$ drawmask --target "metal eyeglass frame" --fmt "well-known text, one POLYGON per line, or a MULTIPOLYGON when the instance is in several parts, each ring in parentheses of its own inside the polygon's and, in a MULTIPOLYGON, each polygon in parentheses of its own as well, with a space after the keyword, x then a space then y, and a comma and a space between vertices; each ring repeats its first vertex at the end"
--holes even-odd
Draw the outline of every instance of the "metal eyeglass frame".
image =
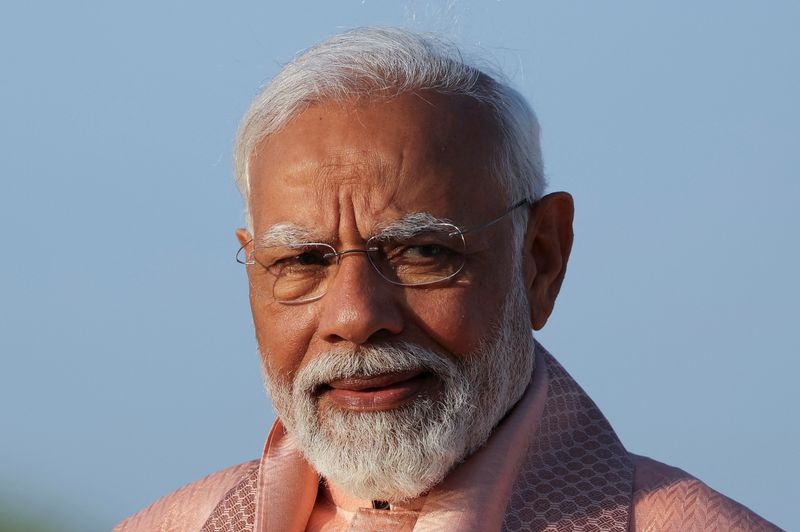
MULTIPOLYGON (((380 277, 391 284, 399 286, 424 286, 443 282, 452 278, 462 271, 464 265, 463 261, 458 269, 446 277, 439 279, 417 283, 401 283, 387 277, 374 262, 369 253, 379 251, 379 247, 371 246, 364 248, 356 248, 338 251, 330 244, 318 242, 309 242, 302 245, 324 246, 331 249, 331 253, 324 254, 322 258, 329 259, 335 257, 337 266, 342 256, 355 253, 362 253, 366 255, 369 263, 380 277)), ((447 233, 449 237, 460 236, 464 249, 466 249, 465 234, 479 231, 496 224, 516 209, 524 205, 532 205, 533 201, 529 198, 524 198, 511 206, 499 216, 485 223, 465 229, 461 229, 450 223, 435 224, 454 228, 453 232, 447 233)), ((252 238, 238 249, 235 258, 238 263, 245 265, 254 265, 256 262, 254 258, 242 260, 241 255, 247 246, 253 242, 252 238)), ((311 302, 324 296, 327 291, 307 299, 287 301, 278 301, 285 304, 293 304, 311 302)), ((368 238, 367 245, 376 236, 368 238)))

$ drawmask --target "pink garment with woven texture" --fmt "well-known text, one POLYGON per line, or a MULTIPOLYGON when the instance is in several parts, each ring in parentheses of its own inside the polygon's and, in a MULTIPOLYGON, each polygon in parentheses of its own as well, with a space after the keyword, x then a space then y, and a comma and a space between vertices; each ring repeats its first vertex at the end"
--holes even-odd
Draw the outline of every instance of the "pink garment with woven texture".
POLYGON ((279 420, 274 424, 260 461, 236 466, 180 489, 118 525, 117 532, 187 530, 246 532, 286 532, 306 530, 402 530, 427 531, 542 530, 566 532, 576 530, 619 531, 640 530, 777 530, 775 526, 680 470, 627 452, 597 407, 551 355, 537 344, 536 371, 524 396, 498 426, 486 446, 468 458, 427 495, 391 510, 377 510, 344 495, 334 486, 321 485, 317 472, 306 462, 279 420))

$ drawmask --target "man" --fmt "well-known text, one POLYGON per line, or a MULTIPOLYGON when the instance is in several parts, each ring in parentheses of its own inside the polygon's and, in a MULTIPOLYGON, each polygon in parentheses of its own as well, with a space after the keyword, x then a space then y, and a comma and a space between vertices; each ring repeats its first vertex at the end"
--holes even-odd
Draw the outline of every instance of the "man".
POLYGON ((772 525, 683 472, 626 451, 596 406, 530 333, 545 326, 563 280, 572 243, 572 198, 564 192, 545 195, 536 117, 519 93, 462 60, 458 51, 431 38, 391 29, 362 29, 340 35, 314 47, 285 67, 257 98, 242 122, 236 145, 236 177, 246 205, 247 228, 238 230, 239 260, 246 265, 255 327, 265 378, 278 416, 260 460, 236 466, 184 487, 120 524, 118 530, 490 530, 773 529, 772 525))

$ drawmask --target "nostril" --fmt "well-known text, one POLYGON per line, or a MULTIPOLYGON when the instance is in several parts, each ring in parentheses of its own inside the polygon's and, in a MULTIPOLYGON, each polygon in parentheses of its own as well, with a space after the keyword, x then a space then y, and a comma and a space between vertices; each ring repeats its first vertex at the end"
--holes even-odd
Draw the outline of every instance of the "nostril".
MULTIPOLYGON (((403 314, 398 303, 391 296, 384 294, 365 294, 363 290, 358 290, 360 294, 351 294, 343 298, 332 298, 326 302, 320 317, 319 328, 319 335, 330 343, 345 341, 358 345, 371 341, 387 339, 401 332, 404 327, 404 321, 403 314)), ((328 296, 334 295, 329 292, 328 296)))

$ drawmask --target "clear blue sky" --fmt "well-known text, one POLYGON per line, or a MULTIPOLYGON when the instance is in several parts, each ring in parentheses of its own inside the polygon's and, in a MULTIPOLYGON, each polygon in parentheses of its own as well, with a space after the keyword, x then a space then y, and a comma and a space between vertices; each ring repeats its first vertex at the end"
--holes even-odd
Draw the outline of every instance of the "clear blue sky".
POLYGON ((575 252, 554 318, 539 337, 599 404, 630 450, 679 466, 784 527, 800 529, 797 513, 800 435, 798 416, 800 261, 800 148, 800 6, 792 1, 751 2, 410 1, 349 0, 333 2, 26 2, 0 8, 0 351, 0 523, 12 512, 44 516, 61 530, 101 530, 176 487, 225 466, 258 456, 273 415, 262 390, 242 268, 234 262, 234 229, 242 224, 240 201, 231 177, 231 143, 238 121, 258 87, 295 53, 337 31, 359 25, 381 24, 442 31, 471 49, 491 55, 535 106, 543 127, 543 147, 551 188, 572 191, 577 205, 575 252))

